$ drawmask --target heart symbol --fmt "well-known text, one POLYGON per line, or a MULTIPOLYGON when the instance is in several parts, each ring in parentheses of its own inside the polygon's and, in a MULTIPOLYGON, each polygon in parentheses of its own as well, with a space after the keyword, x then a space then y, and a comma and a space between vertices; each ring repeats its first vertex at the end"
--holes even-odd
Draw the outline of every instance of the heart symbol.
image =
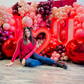
MULTIPOLYGON (((46 34, 46 38, 43 44, 37 49, 35 51, 37 54, 41 52, 44 48, 46 48, 50 41, 51 35, 49 31, 45 28, 40 28, 36 30, 37 31, 32 30, 32 33, 34 37, 38 36, 40 33, 45 33, 46 34)), ((20 33, 20 36, 19 37, 23 36, 23 29, 20 33)))
POLYGON ((46 46, 47 48, 48 43, 49 44, 51 36, 50 32, 45 28, 40 28, 35 31, 32 30, 32 33, 35 38, 37 36, 41 33, 45 33, 46 34, 46 38, 44 42, 39 48, 35 50, 36 53, 40 53, 46 46))

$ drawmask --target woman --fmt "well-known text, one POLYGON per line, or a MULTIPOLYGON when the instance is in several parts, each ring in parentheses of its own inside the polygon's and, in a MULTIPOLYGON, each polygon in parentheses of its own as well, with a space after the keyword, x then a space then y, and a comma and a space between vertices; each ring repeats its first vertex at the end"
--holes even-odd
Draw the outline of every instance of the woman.
POLYGON ((11 62, 8 64, 5 65, 8 66, 12 66, 14 61, 19 54, 20 62, 21 64, 26 66, 33 67, 44 64, 53 65, 55 65, 62 68, 67 69, 67 65, 64 63, 60 63, 56 62, 53 60, 49 58, 40 56, 40 55, 34 52, 36 46, 36 42, 32 35, 32 33, 31 28, 27 27, 24 27, 23 34, 23 38, 20 38, 18 41, 16 50, 13 55, 11 62))

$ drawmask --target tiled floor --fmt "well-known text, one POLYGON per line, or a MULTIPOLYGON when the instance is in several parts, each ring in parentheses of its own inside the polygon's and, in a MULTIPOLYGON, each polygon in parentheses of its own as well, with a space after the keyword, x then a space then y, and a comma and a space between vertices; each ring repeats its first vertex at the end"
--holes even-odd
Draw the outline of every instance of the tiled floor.
POLYGON ((57 67, 49 66, 44 65, 33 68, 25 67, 21 65, 20 66, 19 59, 16 59, 13 66, 9 67, 5 67, 5 64, 10 62, 10 60, 0 60, 0 84, 84 84, 84 65, 80 65, 74 64, 71 62, 67 62, 68 66, 68 69, 66 70, 62 69, 57 67))

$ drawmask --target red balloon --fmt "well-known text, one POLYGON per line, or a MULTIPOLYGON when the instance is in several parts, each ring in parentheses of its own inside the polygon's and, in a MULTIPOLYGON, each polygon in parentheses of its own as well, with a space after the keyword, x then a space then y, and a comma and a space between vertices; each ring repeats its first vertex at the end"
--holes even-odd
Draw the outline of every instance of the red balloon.
POLYGON ((50 57, 52 56, 52 52, 53 53, 55 48, 53 46, 49 45, 45 48, 45 53, 50 57))
POLYGON ((74 39, 68 42, 66 48, 67 53, 72 61, 72 62, 77 63, 84 63, 84 39, 83 38, 81 39, 74 39))
POLYGON ((3 45, 2 47, 2 51, 5 53, 8 58, 13 56, 13 54, 16 48, 16 43, 17 43, 15 39, 13 38, 6 40, 3 45))

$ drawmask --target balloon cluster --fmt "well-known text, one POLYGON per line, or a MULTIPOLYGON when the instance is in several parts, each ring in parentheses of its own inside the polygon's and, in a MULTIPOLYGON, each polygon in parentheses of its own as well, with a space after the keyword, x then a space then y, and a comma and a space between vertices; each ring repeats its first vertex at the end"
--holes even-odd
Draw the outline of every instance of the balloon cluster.
POLYGON ((6 30, 3 30, 1 27, 0 29, 0 41, 2 42, 10 38, 14 38, 14 33, 10 31, 6 30))
POLYGON ((73 4, 73 8, 71 10, 71 17, 74 17, 74 28, 75 32, 74 33, 76 38, 80 38, 84 37, 84 6, 81 4, 77 4, 75 1, 73 4))
POLYGON ((36 8, 39 3, 39 2, 34 1, 34 2, 31 3, 31 5, 27 4, 24 0, 20 0, 20 2, 18 2, 19 6, 21 6, 21 7, 17 9, 19 10, 18 13, 22 16, 24 16, 26 13, 28 15, 29 13, 32 17, 32 11, 34 13, 36 8))
POLYGON ((53 34, 51 37, 51 39, 49 45, 52 45, 54 49, 55 49, 55 48, 59 43, 57 40, 54 36, 53 34))
MULTIPOLYGON (((40 27, 40 23, 44 20, 42 19, 40 14, 36 14, 38 15, 35 15, 33 19, 33 23, 32 28, 34 31, 40 27)), ((32 16, 33 15, 29 16, 32 17, 32 16)))
POLYGON ((64 60, 68 60, 68 56, 66 52, 66 49, 65 45, 61 44, 57 45, 55 50, 57 50, 55 51, 61 55, 59 59, 62 61, 64 60))
POLYGON ((22 18, 22 24, 27 26, 31 27, 34 31, 39 28, 39 25, 42 20, 41 15, 40 14, 36 15, 35 14, 34 12, 31 12, 29 17, 29 15, 26 15, 26 16, 22 18))
POLYGON ((66 20, 68 16, 68 14, 70 11, 72 7, 70 6, 65 5, 64 7, 56 8, 58 7, 53 7, 52 10, 53 18, 57 19, 57 22, 60 22, 62 25, 64 22, 64 20, 66 20))
POLYGON ((48 1, 38 4, 36 11, 36 14, 41 14, 44 21, 47 19, 48 19, 49 15, 52 14, 52 10, 51 12, 52 8, 52 5, 54 1, 55 0, 48 0, 48 1))
POLYGON ((60 44, 56 46, 56 50, 59 54, 63 54, 61 53, 66 51, 65 46, 65 45, 60 44))
POLYGON ((13 12, 12 10, 13 15, 19 15, 18 10, 18 8, 22 7, 20 5, 19 7, 18 1, 16 4, 12 6, 12 8, 13 12))
POLYGON ((32 28, 34 31, 39 28, 39 24, 42 20, 41 15, 39 14, 36 15, 35 11, 37 6, 37 5, 40 3, 35 1, 30 4, 32 5, 27 4, 24 0, 20 0, 20 2, 18 2, 18 3, 20 7, 19 9, 18 7, 18 13, 23 17, 22 22, 23 25, 27 26, 32 27, 32 28))
POLYGON ((5 58, 3 53, 2 50, 3 43, 8 39, 10 38, 14 38, 14 33, 10 31, 6 30, 2 30, 4 29, 0 27, 0 59, 1 59, 5 58))
POLYGON ((57 44, 53 46, 54 45, 49 44, 45 49, 45 53, 52 59, 56 61, 61 60, 61 61, 65 60, 68 61, 69 59, 69 57, 66 52, 66 48, 65 45, 57 43, 57 44))
POLYGON ((44 52, 46 51, 42 51, 39 55, 45 57, 47 57, 46 53, 44 52))
POLYGON ((14 32, 15 28, 13 25, 15 24, 15 20, 13 18, 12 12, 12 8, 8 7, 10 8, 3 7, 5 6, 0 6, 0 26, 4 25, 3 26, 4 30, 9 30, 14 32))
MULTIPOLYGON (((20 0, 20 2, 18 2, 18 5, 22 7, 18 8, 18 12, 21 16, 25 16, 23 15, 28 12, 29 4, 27 4, 24 0, 20 0)), ((31 11, 34 10, 33 8, 31 11)))
POLYGON ((59 59, 61 55, 55 51, 52 53, 52 55, 53 56, 49 57, 57 62, 59 59))
POLYGON ((35 38, 37 42, 36 49, 38 49, 44 42, 46 37, 44 33, 40 33, 37 37, 38 38, 35 38))

